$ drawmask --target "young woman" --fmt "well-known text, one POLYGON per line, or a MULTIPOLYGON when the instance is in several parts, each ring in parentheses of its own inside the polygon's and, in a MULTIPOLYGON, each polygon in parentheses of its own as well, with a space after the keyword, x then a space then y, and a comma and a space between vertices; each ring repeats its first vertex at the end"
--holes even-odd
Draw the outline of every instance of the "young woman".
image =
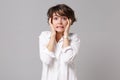
POLYGON ((49 9, 47 13, 48 17, 48 21, 50 26, 51 31, 45 31, 41 32, 40 37, 39 35, 39 40, 40 58, 41 60, 43 65, 42 69, 42 73, 41 80, 77 80, 77 77, 75 71, 74 65, 74 61, 75 57, 78 52, 80 44, 80 39, 77 34, 68 32, 70 31, 70 27, 76 20, 74 13, 74 11, 68 6, 64 4, 59 4, 49 8, 49 9))

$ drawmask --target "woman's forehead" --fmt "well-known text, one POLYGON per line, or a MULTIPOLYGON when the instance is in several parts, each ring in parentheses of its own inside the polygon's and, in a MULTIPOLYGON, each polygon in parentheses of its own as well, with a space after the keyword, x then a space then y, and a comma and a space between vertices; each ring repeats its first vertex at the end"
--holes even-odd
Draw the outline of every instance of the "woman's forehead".
MULTIPOLYGON (((64 15, 61 15, 57 13, 53 13, 53 18, 54 16, 61 17, 64 15)), ((63 16, 65 17, 67 17, 67 16, 63 16)))

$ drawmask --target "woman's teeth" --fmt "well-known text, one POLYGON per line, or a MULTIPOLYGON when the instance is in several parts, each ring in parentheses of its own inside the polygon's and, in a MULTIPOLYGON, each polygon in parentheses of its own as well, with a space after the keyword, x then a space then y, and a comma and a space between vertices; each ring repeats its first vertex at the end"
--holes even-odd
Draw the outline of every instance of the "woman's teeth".
POLYGON ((65 28, 62 26, 58 26, 55 28, 65 28))

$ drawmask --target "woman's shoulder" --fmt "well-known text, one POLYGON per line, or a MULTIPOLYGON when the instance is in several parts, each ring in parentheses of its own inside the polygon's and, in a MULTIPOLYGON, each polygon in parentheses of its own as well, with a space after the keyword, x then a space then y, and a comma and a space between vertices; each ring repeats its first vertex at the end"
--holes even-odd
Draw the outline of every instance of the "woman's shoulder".
POLYGON ((50 34, 52 32, 48 31, 42 31, 41 34, 50 34))
POLYGON ((42 31, 39 36, 40 38, 41 36, 45 37, 49 36, 51 32, 49 31, 42 31))
POLYGON ((78 37, 80 36, 76 33, 70 33, 69 35, 71 38, 78 37))
POLYGON ((70 33, 69 36, 71 40, 76 40, 74 41, 79 40, 80 40, 80 38, 79 34, 75 33, 70 33))

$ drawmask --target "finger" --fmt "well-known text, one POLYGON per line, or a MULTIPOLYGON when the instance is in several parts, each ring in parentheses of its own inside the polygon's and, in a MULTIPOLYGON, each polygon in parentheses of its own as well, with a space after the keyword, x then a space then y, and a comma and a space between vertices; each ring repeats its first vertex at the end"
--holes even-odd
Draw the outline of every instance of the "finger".
POLYGON ((71 26, 72 21, 73 20, 69 19, 69 23, 71 26))
POLYGON ((71 19, 67 19, 68 22, 67 27, 70 27, 71 23, 71 19))
POLYGON ((68 24, 68 26, 70 22, 68 18, 67 20, 68 24))
POLYGON ((53 27, 52 20, 50 17, 49 22, 51 29, 53 27))
POLYGON ((55 30, 52 23, 52 19, 50 17, 49 19, 49 23, 52 31, 54 32, 55 30))
POLYGON ((69 26, 70 25, 71 25, 72 20, 70 19, 68 19, 69 26))
POLYGON ((51 26, 51 18, 49 18, 49 23, 51 26))

